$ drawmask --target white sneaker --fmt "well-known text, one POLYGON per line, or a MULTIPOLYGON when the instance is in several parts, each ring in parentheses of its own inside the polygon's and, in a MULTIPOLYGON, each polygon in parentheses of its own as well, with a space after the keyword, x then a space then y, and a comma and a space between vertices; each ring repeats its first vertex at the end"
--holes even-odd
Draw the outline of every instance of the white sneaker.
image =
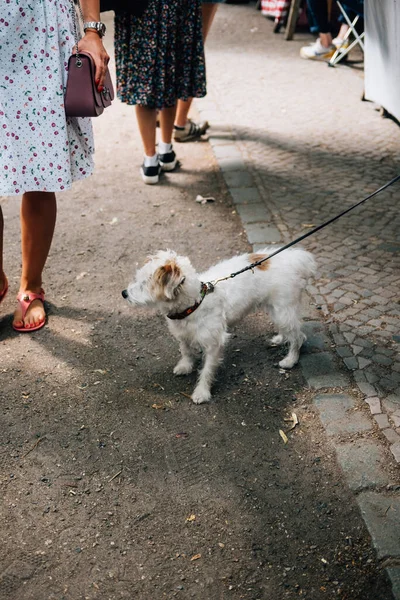
POLYGON ((189 119, 184 127, 174 126, 174 140, 178 142, 185 142, 197 139, 204 135, 209 127, 208 121, 196 123, 189 119))
POLYGON ((332 44, 327 48, 322 45, 320 39, 318 38, 315 43, 308 46, 302 47, 300 51, 300 56, 305 59, 317 60, 328 61, 333 55, 337 48, 332 44))
POLYGON ((344 50, 347 49, 350 44, 348 37, 345 41, 343 38, 337 37, 332 40, 332 44, 338 49, 344 50))

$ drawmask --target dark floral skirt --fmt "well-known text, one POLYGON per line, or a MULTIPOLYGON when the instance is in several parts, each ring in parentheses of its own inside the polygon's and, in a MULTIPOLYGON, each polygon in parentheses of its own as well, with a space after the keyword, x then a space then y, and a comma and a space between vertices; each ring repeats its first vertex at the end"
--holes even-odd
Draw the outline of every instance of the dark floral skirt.
POLYGON ((115 18, 115 49, 118 98, 129 104, 138 104, 158 109, 172 107, 179 98, 185 100, 191 97, 203 97, 206 93, 205 65, 202 33, 201 0, 150 0, 149 5, 142 17, 137 17, 124 13, 116 13, 115 18))

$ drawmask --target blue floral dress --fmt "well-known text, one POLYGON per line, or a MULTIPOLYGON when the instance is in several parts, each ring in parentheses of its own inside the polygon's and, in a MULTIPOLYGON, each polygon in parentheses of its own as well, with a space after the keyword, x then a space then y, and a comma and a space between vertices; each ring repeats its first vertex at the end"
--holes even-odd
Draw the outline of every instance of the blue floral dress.
POLYGON ((71 3, 67 0, 0 0, 0 196, 18 195, 28 191, 48 191, 55 192, 69 188, 73 181, 88 176, 93 168, 92 157, 93 143, 90 119, 66 119, 64 108, 64 94, 67 77, 67 63, 74 44, 71 3))
POLYGON ((202 33, 201 0, 151 0, 142 18, 123 13, 117 13, 115 17, 115 48, 117 79, 117 95, 124 102, 160 109, 174 106, 177 100, 192 97, 203 97, 206 93, 205 66, 202 33))

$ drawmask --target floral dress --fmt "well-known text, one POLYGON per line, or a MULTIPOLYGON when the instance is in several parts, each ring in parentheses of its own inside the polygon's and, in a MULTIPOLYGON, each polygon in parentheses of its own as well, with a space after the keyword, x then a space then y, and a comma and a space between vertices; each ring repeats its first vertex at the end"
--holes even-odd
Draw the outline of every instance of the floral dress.
POLYGON ((160 109, 174 106, 177 100, 192 97, 203 97, 206 93, 205 66, 202 33, 201 0, 151 0, 142 18, 125 13, 117 13, 115 17, 115 48, 117 79, 117 94, 123 102, 160 109))
POLYGON ((67 0, 0 0, 0 196, 18 195, 28 191, 42 191, 55 192, 69 188, 73 181, 88 176, 93 168, 92 155, 93 143, 90 119, 66 119, 64 108, 64 94, 67 76, 67 65, 74 43, 72 13, 72 4, 67 0))

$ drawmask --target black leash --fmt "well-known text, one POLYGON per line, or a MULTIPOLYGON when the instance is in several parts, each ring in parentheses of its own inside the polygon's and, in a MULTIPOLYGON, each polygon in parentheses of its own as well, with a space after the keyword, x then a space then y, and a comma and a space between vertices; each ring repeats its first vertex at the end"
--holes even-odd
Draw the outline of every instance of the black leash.
POLYGON ((218 282, 232 278, 233 278, 242 273, 253 269, 271 258, 298 243, 334 222, 357 207, 361 205, 387 188, 392 185, 400 179, 400 174, 363 199, 329 220, 321 224, 277 250, 271 254, 256 262, 251 264, 240 270, 225 277, 220 278, 206 284, 209 288, 208 292, 212 292, 214 287, 218 282))

